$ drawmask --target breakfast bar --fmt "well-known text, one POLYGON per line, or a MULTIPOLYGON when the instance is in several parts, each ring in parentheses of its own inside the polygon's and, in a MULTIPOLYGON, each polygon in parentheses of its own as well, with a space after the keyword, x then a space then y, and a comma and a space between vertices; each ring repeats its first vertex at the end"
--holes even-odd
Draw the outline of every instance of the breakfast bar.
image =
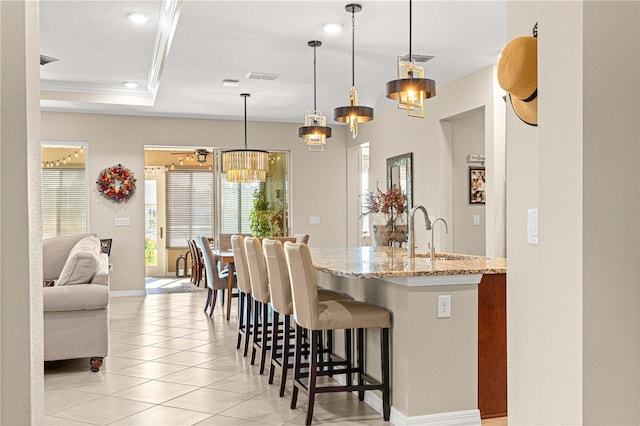
MULTIPOLYGON (((506 259, 454 254, 438 253, 432 262, 427 253, 408 260, 406 249, 387 247, 352 247, 348 248, 317 248, 311 250, 318 285, 350 294, 356 299, 383 306, 392 312, 391 398, 392 402, 391 421, 395 424, 481 424, 479 419, 506 415, 506 259), (438 318, 438 296, 450 296, 450 317, 438 318)), ((380 362, 376 348, 378 336, 367 335, 367 362, 374 377, 380 362)), ((375 396, 368 396, 367 403, 377 409, 381 410, 381 401, 375 396)))

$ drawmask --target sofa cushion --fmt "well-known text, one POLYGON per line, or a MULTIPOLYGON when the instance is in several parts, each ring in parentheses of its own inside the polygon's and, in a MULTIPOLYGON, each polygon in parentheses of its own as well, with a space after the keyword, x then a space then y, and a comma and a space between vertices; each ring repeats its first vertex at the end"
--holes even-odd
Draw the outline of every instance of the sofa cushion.
POLYGON ((109 302, 109 291, 107 286, 92 284, 79 285, 43 288, 43 308, 44 312, 55 312, 106 309, 109 302))
POLYGON ((72 248, 56 283, 57 286, 89 283, 91 279, 100 268, 103 262, 100 256, 101 252, 100 240, 94 236, 87 236, 81 240, 72 248))
POLYGON ((54 280, 58 279, 70 252, 77 242, 89 235, 95 236, 95 234, 77 234, 74 235, 44 239, 42 242, 43 254, 42 252, 43 262, 43 280, 54 280))

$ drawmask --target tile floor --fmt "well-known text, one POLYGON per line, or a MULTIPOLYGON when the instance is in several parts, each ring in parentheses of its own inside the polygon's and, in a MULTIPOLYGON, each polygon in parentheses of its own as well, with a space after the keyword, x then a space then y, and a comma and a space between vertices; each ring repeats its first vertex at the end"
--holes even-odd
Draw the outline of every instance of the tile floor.
MULTIPOLYGON (((218 305, 211 320, 202 311, 206 291, 176 294, 155 294, 144 297, 112 298, 110 306, 110 351, 99 373, 90 372, 87 359, 45 363, 45 425, 264 425, 305 424, 306 398, 301 394, 296 410, 289 409, 290 389, 284 398, 279 398, 277 386, 267 384, 267 375, 259 375, 256 366, 251 366, 248 358, 244 358, 235 350, 236 328, 235 305, 231 321, 225 321, 222 309, 218 305)), ((313 424, 368 425, 391 424, 383 421, 381 415, 352 395, 338 394, 317 395, 313 424)), ((500 422, 492 421, 491 426, 507 425, 506 418, 500 422)))

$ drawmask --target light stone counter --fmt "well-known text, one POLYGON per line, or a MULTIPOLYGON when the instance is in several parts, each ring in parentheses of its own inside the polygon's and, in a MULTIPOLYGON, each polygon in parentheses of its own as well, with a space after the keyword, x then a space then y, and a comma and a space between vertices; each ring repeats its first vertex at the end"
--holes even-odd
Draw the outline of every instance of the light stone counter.
MULTIPOLYGON (((392 312, 392 362, 391 375, 392 423, 396 425, 411 424, 452 424, 480 425, 480 413, 478 409, 478 288, 485 274, 506 274, 506 259, 439 253, 433 265, 426 254, 408 262, 405 249, 393 248, 353 247, 349 248, 317 248, 311 250, 318 285, 350 294, 355 299, 385 307, 392 312), (451 318, 437 319, 438 295, 451 295, 451 318)), ((366 343, 366 363, 369 374, 379 378, 379 332, 368 329, 366 343)), ((377 395, 367 392, 365 401, 381 412, 381 401, 377 395)), ((341 348, 339 341, 341 336, 337 335, 336 348, 341 348)))
POLYGON ((378 247, 351 247, 347 248, 321 248, 311 249, 315 270, 346 278, 376 278, 402 285, 413 286, 468 284, 479 284, 482 275, 506 273, 506 259, 500 258, 444 253, 437 253, 436 258, 433 264, 427 254, 420 254, 414 259, 407 259, 407 250, 402 248, 378 247))

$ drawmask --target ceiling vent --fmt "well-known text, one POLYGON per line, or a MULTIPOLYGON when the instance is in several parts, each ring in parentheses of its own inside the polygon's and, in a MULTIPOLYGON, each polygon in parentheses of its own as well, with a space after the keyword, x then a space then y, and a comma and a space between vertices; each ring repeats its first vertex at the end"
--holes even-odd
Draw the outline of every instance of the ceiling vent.
MULTIPOLYGON (((430 55, 412 54, 413 60, 417 63, 424 63, 434 58, 435 57, 430 55)), ((409 60, 409 56, 408 54, 400 57, 402 61, 407 61, 409 60)))
POLYGON ((271 73, 265 73, 249 72, 245 77, 246 79, 267 80, 273 80, 277 79, 280 75, 281 74, 271 73))

